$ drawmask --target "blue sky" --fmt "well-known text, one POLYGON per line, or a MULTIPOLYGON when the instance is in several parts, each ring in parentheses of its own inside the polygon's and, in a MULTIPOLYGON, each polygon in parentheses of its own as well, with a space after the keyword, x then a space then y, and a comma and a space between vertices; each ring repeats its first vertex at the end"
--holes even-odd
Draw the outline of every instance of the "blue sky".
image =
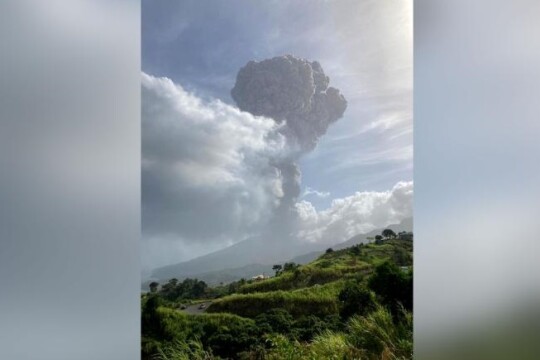
POLYGON ((142 71, 155 76, 166 76, 203 99, 217 98, 233 105, 229 92, 233 88, 237 71, 250 60, 259 60, 285 54, 290 54, 320 62, 331 81, 331 85, 340 89, 350 103, 344 117, 332 126, 314 151, 300 161, 303 187, 331 194, 323 197, 312 194, 306 198, 319 209, 327 207, 333 198, 343 197, 358 191, 386 191, 399 181, 412 181, 412 11, 410 2, 388 3, 377 1, 235 1, 142 1, 142 71))

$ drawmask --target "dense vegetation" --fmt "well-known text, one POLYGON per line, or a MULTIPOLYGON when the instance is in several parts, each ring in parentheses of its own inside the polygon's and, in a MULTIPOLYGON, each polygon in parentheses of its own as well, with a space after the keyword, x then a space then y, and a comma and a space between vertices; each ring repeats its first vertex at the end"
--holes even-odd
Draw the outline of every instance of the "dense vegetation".
POLYGON ((412 359, 412 240, 398 240, 397 235, 387 232, 382 240, 366 245, 358 245, 340 250, 329 249, 317 259, 305 265, 290 263, 274 265, 276 276, 262 280, 243 280, 210 288, 203 282, 189 278, 181 282, 173 279, 159 288, 159 284, 153 284, 151 292, 142 296, 142 359, 178 360, 183 359, 398 359, 412 359), (184 307, 198 308, 197 304, 204 301, 212 304, 207 308, 190 314, 184 307))

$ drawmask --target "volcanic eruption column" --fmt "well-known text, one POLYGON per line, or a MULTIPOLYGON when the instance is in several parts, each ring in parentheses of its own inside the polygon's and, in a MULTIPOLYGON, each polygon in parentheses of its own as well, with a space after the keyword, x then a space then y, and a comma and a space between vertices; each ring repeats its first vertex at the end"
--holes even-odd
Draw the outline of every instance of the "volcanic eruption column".
POLYGON ((296 162, 301 155, 311 151, 315 148, 320 137, 325 134, 330 124, 335 122, 342 117, 347 107, 347 101, 337 88, 329 87, 329 79, 318 62, 312 62, 289 55, 264 60, 259 62, 249 61, 238 73, 235 85, 231 91, 231 95, 239 108, 254 115, 268 117, 283 125, 280 130, 287 140, 291 153, 287 158, 278 160, 274 165, 281 173, 283 181, 283 195, 278 213, 290 215, 294 204, 300 193, 300 172, 296 162))

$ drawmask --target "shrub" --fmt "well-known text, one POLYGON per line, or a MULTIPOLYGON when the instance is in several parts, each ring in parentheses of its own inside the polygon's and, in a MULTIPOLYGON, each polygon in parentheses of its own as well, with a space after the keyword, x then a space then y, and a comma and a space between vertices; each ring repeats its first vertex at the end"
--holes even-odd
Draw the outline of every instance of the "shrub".
POLYGON ((357 282, 350 281, 339 294, 338 298, 341 304, 340 315, 343 319, 347 319, 355 314, 364 315, 375 307, 375 302, 373 294, 362 286, 357 282))
POLYGON ((177 278, 172 278, 167 284, 163 285, 159 293, 166 299, 170 301, 181 299, 194 299, 199 298, 204 295, 208 287, 206 283, 202 281, 195 279, 186 278, 180 283, 177 278))
POLYGON ((304 341, 310 341, 316 336, 329 329, 334 330, 333 322, 326 322, 320 318, 313 315, 309 315, 300 317, 294 324, 294 334, 299 340, 304 341))
POLYGON ((412 310, 413 302, 413 280, 412 273, 404 273, 395 265, 389 262, 386 262, 376 267, 374 274, 368 279, 368 287, 375 292, 382 303, 390 308, 393 314, 400 316, 399 308, 401 304, 406 310, 412 310))
POLYGON ((382 236, 386 238, 395 238, 397 236, 395 232, 393 230, 389 229, 384 229, 382 232, 382 236))
POLYGON ((348 338, 351 343, 365 354, 367 358, 402 359, 412 359, 413 341, 412 314, 401 308, 402 314, 398 323, 394 321, 391 314, 386 308, 379 306, 376 310, 363 317, 354 316, 350 321, 348 325, 348 338))
POLYGON ((155 336, 159 336, 163 335, 163 333, 159 316, 157 312, 158 308, 160 307, 162 302, 160 297, 154 294, 146 298, 142 304, 141 324, 142 334, 147 334, 155 336))
MULTIPOLYGON (((238 353, 249 349, 260 342, 260 333, 253 320, 230 314, 212 314, 190 315, 171 309, 161 307, 154 311, 160 333, 155 337, 163 343, 156 345, 149 341, 148 336, 145 337, 145 347, 143 351, 153 352, 160 349, 165 349, 165 345, 175 342, 185 345, 200 341, 205 349, 209 349, 216 356, 228 358, 236 358, 238 353)), ((178 350, 178 347, 173 346, 169 348, 178 350)))
POLYGON ((317 284, 322 285, 342 279, 344 276, 365 271, 370 268, 367 264, 360 262, 355 266, 349 266, 340 268, 334 267, 329 267, 333 264, 327 260, 322 260, 318 263, 319 267, 309 266, 303 266, 292 272, 281 273, 280 276, 272 278, 262 281, 244 285, 240 288, 240 292, 246 294, 256 292, 267 292, 281 290, 292 290, 312 286, 317 284), (325 263, 329 266, 325 269, 325 263))
POLYGON ((224 297, 216 301, 208 308, 207 312, 226 312, 250 318, 254 318, 260 314, 276 308, 282 308, 289 312, 293 317, 297 318, 303 315, 315 315, 321 317, 339 313, 339 308, 337 299, 337 295, 343 286, 343 282, 334 282, 321 286, 315 286, 308 288, 291 291, 275 291, 263 293, 236 294, 224 297))
POLYGON ((317 336, 309 346, 309 351, 310 359, 333 359, 337 360, 346 359, 353 359, 354 349, 349 343, 345 335, 341 333, 335 333, 330 331, 326 331, 317 336))
POLYGON ((268 311, 259 315, 255 319, 256 324, 259 328, 270 329, 270 332, 289 333, 293 327, 294 321, 293 317, 284 309, 280 308, 276 308, 268 311))
POLYGON ((166 345, 158 350, 157 355, 153 359, 160 360, 209 360, 216 359, 212 356, 211 352, 205 351, 203 346, 201 342, 197 340, 186 341, 178 340, 166 345))

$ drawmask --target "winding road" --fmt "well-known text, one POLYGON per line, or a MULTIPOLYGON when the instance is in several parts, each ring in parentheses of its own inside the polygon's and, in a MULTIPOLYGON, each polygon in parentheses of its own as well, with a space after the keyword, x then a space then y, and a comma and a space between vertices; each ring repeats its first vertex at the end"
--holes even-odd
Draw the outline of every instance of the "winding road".
POLYGON ((204 301, 206 302, 196 303, 198 304, 187 305, 185 309, 181 310, 182 311, 188 314, 198 315, 204 313, 212 302, 213 301, 204 301), (201 310, 201 304, 202 304, 206 305, 201 310))

